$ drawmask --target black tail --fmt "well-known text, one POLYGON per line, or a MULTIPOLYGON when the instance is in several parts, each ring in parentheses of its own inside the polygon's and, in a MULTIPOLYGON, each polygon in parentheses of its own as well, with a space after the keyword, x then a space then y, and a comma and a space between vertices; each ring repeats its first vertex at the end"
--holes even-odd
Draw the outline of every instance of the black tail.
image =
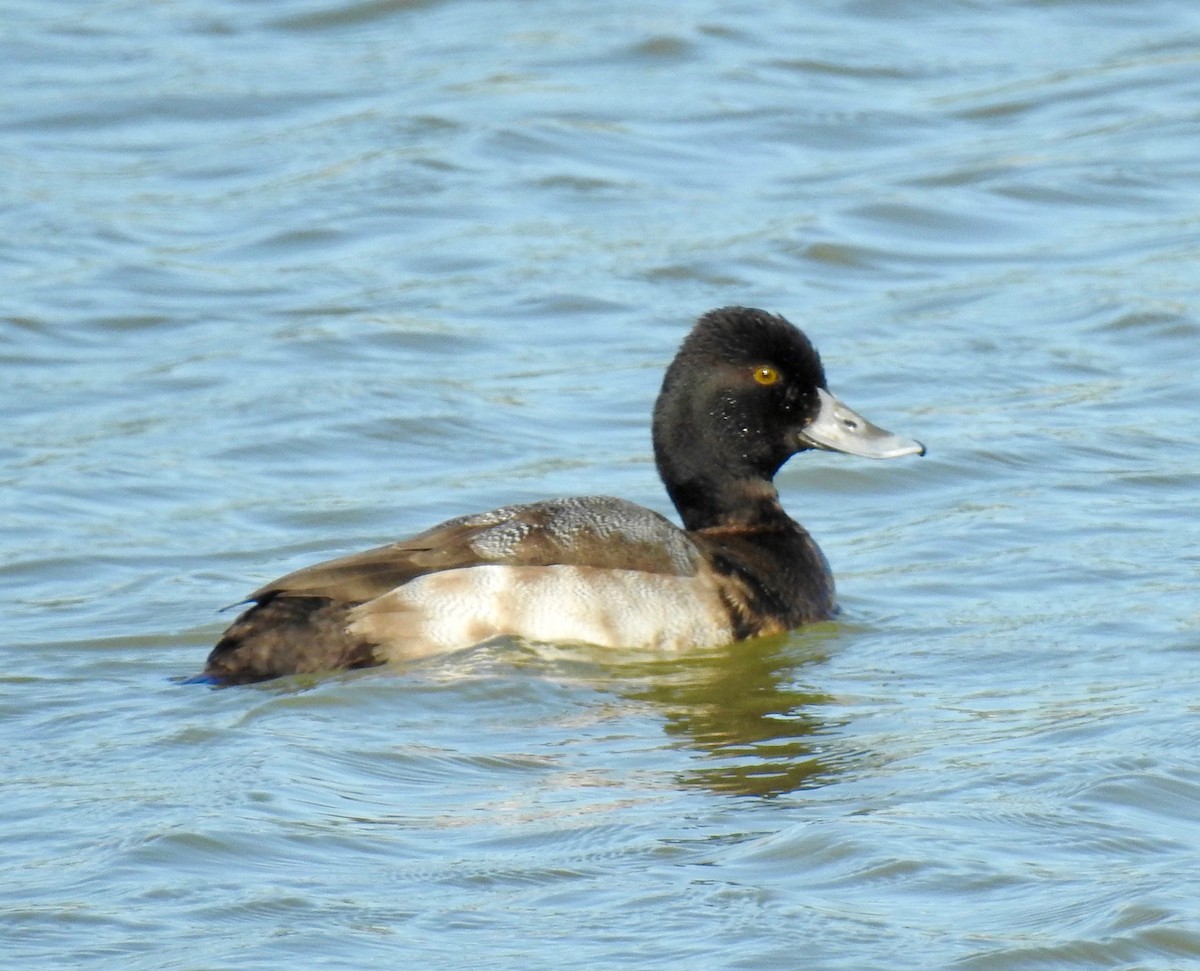
POLYGON ((253 683, 291 674, 369 667, 384 663, 376 657, 373 645, 351 636, 346 630, 349 611, 353 605, 315 596, 285 596, 272 592, 243 612, 226 630, 208 657, 204 674, 211 682, 228 685, 253 683))

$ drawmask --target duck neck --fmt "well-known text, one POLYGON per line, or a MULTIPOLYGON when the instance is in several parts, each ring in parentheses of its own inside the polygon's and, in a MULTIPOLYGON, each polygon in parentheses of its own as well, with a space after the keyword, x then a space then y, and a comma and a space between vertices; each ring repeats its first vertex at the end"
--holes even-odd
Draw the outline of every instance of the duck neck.
POLYGON ((795 524, 780 504, 777 491, 771 481, 760 477, 725 478, 698 477, 681 481, 666 480, 667 490, 686 528, 690 531, 716 530, 751 531, 775 531, 794 528, 795 524))

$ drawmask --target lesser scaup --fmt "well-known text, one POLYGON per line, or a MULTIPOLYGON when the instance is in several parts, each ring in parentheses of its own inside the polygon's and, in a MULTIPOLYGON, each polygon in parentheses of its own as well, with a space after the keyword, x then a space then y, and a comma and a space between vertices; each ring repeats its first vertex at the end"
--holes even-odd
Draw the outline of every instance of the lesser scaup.
POLYGON ((834 584, 827 562, 808 532, 785 513, 771 479, 794 453, 815 448, 880 459, 925 453, 923 444, 876 428, 829 393, 819 355, 803 333, 783 318, 755 309, 728 307, 701 316, 668 368, 654 409, 653 444, 658 471, 685 527, 681 529, 652 510, 609 496, 553 499, 452 519, 404 541, 298 570, 255 591, 246 602, 252 604, 227 629, 208 657, 204 679, 219 684, 249 683, 294 673, 365 667, 469 647, 500 635, 515 635, 538 641, 669 648, 714 646, 828 619, 835 613, 834 584))

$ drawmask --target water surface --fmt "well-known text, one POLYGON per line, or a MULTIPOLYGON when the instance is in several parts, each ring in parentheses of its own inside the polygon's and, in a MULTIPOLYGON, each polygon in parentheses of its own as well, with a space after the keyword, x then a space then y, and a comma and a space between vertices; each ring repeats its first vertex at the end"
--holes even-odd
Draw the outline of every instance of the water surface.
POLYGON ((0 37, 3 107, 0 568, 5 590, 0 953, 12 967, 360 968, 374 962, 428 967, 1181 968, 1200 962, 1195 873, 1200 796, 1195 425, 1200 183, 1196 152, 1200 11, 1170 3, 716 3, 324 2, 46 5, 16 0, 0 37), (285 571, 496 504, 574 493, 613 493, 669 512, 649 454, 648 415, 663 367, 697 313, 736 302, 784 313, 812 334, 838 394, 883 425, 927 442, 926 459, 880 464, 831 455, 800 456, 778 479, 786 506, 815 534, 836 568, 844 611, 837 622, 752 644, 676 657, 506 643, 396 669, 222 691, 182 686, 230 617, 216 610, 285 571))

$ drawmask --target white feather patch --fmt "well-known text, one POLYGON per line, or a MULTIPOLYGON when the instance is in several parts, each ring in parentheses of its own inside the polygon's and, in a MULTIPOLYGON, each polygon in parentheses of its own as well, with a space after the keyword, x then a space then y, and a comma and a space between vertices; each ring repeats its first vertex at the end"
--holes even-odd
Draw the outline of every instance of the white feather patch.
POLYGON ((610 647, 636 647, 674 650, 698 646, 717 646, 734 640, 729 620, 712 578, 703 573, 694 577, 562 565, 527 567, 483 565, 425 575, 351 611, 350 632, 379 644, 389 659, 398 660, 467 648, 499 635, 512 635, 543 642, 585 643, 610 647))

